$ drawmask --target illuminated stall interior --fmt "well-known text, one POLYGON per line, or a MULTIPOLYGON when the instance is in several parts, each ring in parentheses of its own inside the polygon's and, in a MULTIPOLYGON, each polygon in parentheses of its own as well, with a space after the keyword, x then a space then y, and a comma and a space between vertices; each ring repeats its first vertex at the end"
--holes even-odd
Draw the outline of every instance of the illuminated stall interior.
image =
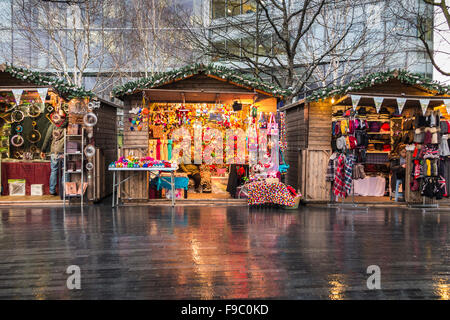
MULTIPOLYGON (((61 141, 60 145, 63 146, 65 130, 72 136, 81 136, 83 127, 86 133, 84 137, 86 145, 98 146, 92 158, 86 157, 84 164, 74 157, 67 156, 68 171, 87 172, 85 164, 90 163, 99 179, 92 179, 88 173, 85 179, 88 185, 87 198, 94 201, 106 196, 110 188, 101 187, 106 179, 109 183, 109 174, 105 174, 106 163, 117 157, 117 139, 111 139, 111 135, 116 135, 116 117, 117 105, 95 98, 93 93, 69 84, 63 80, 45 76, 30 70, 3 64, 0 67, 0 131, 1 183, 2 191, 0 201, 5 202, 37 201, 60 202, 62 193, 61 166, 59 167, 57 185, 54 195, 50 193, 49 182, 51 171, 50 155, 53 141, 61 141), (98 103, 98 107, 90 113, 95 114, 94 118, 103 118, 100 124, 87 128, 83 122, 83 116, 89 112, 88 104, 95 99, 98 103)), ((79 154, 83 152, 79 137, 71 144, 79 154)), ((70 173, 70 181, 76 182, 81 179, 74 173, 70 173)))
MULTIPOLYGON (((278 156, 272 157, 272 153, 277 154, 278 137, 270 133, 271 124, 277 121, 277 104, 285 92, 277 87, 238 74, 231 70, 214 66, 195 65, 176 70, 126 84, 113 90, 114 95, 124 101, 124 142, 121 156, 149 156, 155 159, 177 161, 180 168, 178 173, 180 183, 177 187, 178 197, 190 199, 226 199, 235 197, 235 188, 244 182, 248 176, 253 165, 261 163, 263 172, 270 162, 278 162, 278 156), (200 185, 196 187, 196 179, 200 181, 200 185), (186 193, 181 188, 185 184, 186 193), (196 178, 194 172, 198 174, 196 178)), ((138 200, 165 198, 165 188, 155 190, 151 177, 148 186, 146 173, 122 188, 121 199, 138 200)))

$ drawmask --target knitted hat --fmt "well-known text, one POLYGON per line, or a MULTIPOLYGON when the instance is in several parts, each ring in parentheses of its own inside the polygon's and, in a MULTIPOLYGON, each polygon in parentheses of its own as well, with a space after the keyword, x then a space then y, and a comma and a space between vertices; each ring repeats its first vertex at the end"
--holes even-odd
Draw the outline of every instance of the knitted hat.
POLYGON ((381 126, 380 131, 385 132, 389 132, 390 130, 390 126, 388 122, 384 123, 381 126))
POLYGON ((380 123, 375 121, 376 122, 370 122, 370 126, 369 124, 370 130, 368 131, 373 132, 379 132, 381 127, 380 123))
POLYGON ((381 108, 379 113, 381 114, 385 114, 390 115, 390 113, 387 109, 386 107, 383 107, 381 108))
POLYGON ((342 136, 337 139, 336 140, 336 146, 338 150, 344 150, 346 145, 346 138, 343 136, 342 136))
POLYGON ((358 110, 358 115, 364 116, 367 115, 367 111, 366 111, 365 107, 360 107, 358 110))

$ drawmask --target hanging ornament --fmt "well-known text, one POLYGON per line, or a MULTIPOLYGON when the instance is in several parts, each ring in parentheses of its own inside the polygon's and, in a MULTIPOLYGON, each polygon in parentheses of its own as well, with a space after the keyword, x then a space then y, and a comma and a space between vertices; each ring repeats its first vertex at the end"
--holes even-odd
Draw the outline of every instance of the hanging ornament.
POLYGON ((24 90, 22 89, 12 89, 12 92, 14 96, 16 104, 19 105, 20 105, 21 97, 23 93, 24 90))
POLYGON ((376 112, 379 113, 380 109, 384 99, 384 97, 373 97, 376 109, 376 112))
POLYGON ((359 95, 350 95, 352 102, 352 106, 354 111, 356 111, 356 109, 358 105, 361 98, 361 96, 359 95))
POLYGON ((46 101, 46 97, 48 92, 48 88, 37 88, 37 91, 40 97, 42 104, 45 104, 46 101))
POLYGON ((402 114, 402 111, 405 105, 407 99, 405 98, 396 98, 398 106, 399 114, 402 114))
POLYGON ((426 112, 430 101, 430 99, 420 99, 420 103, 423 115, 425 115, 426 112))
POLYGON ((450 116, 450 99, 444 99, 444 105, 446 106, 447 114, 449 114, 450 116))

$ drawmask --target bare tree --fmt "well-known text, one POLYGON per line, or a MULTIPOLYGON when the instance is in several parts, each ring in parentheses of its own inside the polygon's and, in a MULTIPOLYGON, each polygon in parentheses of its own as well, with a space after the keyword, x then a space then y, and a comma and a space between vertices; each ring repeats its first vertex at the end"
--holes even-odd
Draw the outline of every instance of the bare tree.
MULTIPOLYGON (((25 66, 44 71, 54 70, 57 75, 63 77, 71 84, 82 86, 84 77, 88 71, 99 74, 106 68, 110 69, 108 56, 111 47, 117 38, 106 33, 103 21, 103 7, 112 5, 111 0, 68 1, 13 0, 14 15, 13 20, 16 33, 20 36, 23 43, 15 45, 14 60, 25 66), (37 55, 36 59, 28 60, 24 51, 30 51, 32 55, 37 55), (35 63, 44 57, 49 60, 41 64, 35 63)), ((101 88, 103 79, 98 78, 92 89, 95 90, 101 88)))
POLYGON ((407 41, 414 42, 421 47, 428 57, 436 70, 443 75, 450 76, 450 68, 445 65, 444 61, 450 59, 450 0, 421 0, 415 1, 409 0, 402 2, 402 6, 392 9, 392 14, 404 23, 405 28, 397 34, 407 41), (436 57, 441 56, 440 62, 436 57), (410 32, 412 30, 418 32, 410 32))
POLYGON ((132 31, 129 35, 129 54, 133 57, 128 61, 129 69, 136 69, 135 66, 139 66, 138 70, 140 74, 146 77, 159 71, 163 71, 185 61, 183 59, 186 55, 180 43, 183 41, 183 32, 175 25, 174 12, 177 7, 177 1, 173 0, 131 0, 129 9, 132 13, 132 31))
MULTIPOLYGON (((213 14, 211 22, 204 14, 197 14, 190 21, 190 29, 189 38, 200 54, 214 61, 223 61, 243 70, 251 70, 254 75, 266 80, 270 79, 280 86, 291 89, 292 97, 312 87, 325 86, 331 83, 336 84, 350 80, 352 76, 359 76, 361 72, 368 72, 388 66, 387 58, 395 45, 384 42, 381 47, 385 30, 379 30, 370 24, 371 13, 364 9, 364 2, 323 0, 290 1, 286 0, 243 0, 241 6, 234 12, 232 7, 223 7, 227 12, 223 14, 215 8, 211 8, 213 14)), ((219 5, 225 1, 213 1, 213 5, 219 5)), ((227 3, 239 3, 239 1, 228 1, 227 3)))

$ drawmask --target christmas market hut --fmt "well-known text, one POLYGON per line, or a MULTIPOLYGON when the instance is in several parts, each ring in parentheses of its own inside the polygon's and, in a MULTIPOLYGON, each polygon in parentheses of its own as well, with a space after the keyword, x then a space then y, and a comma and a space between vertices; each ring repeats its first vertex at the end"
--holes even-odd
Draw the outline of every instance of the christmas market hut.
POLYGON ((402 70, 396 70, 371 74, 344 85, 317 90, 305 98, 282 108, 286 113, 286 120, 288 149, 286 153, 286 160, 290 167, 287 183, 299 188, 306 202, 353 201, 357 203, 401 201, 402 199, 409 203, 435 204, 439 200, 444 203, 447 198, 450 180, 450 164, 448 142, 450 111, 450 88, 419 75, 402 70))
MULTIPOLYGON (((276 86, 221 66, 196 64, 127 83, 113 90, 113 96, 124 101, 124 140, 121 152, 122 159, 129 157, 145 157, 159 161, 170 161, 179 164, 179 169, 176 175, 176 197, 189 200, 215 200, 220 199, 233 202, 239 192, 241 186, 251 174, 275 175, 279 168, 279 140, 284 138, 284 131, 279 128, 280 118, 277 114, 277 105, 288 92, 276 86)), ((122 185, 120 196, 125 201, 145 201, 170 197, 169 190, 145 172, 141 172, 122 185)))
POLYGON ((97 201, 111 193, 110 175, 106 169, 108 163, 117 157, 116 121, 117 105, 98 98, 91 92, 68 83, 64 80, 43 75, 37 72, 3 63, 0 67, 0 75, 1 191, 0 204, 29 204, 33 203, 60 204, 62 200, 87 201, 97 201), (66 185, 66 193, 61 192, 66 185))

